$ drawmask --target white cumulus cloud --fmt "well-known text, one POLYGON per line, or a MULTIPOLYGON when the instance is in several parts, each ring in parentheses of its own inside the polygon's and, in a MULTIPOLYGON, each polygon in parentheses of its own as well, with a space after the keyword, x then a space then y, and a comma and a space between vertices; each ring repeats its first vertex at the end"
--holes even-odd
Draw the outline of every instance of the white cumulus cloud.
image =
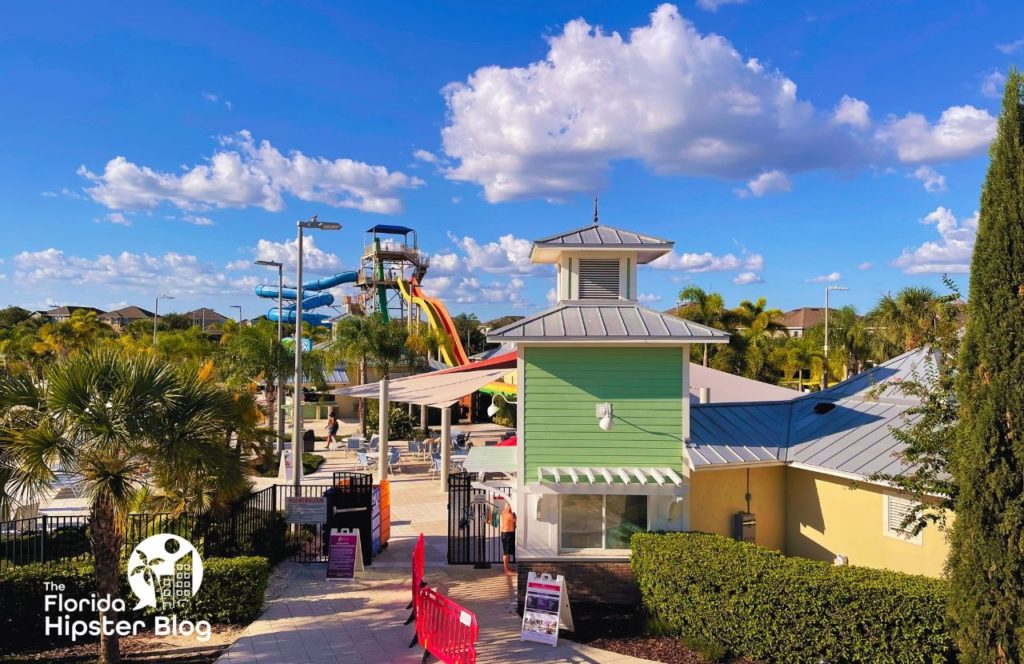
POLYGON ((832 272, 828 274, 817 276, 807 280, 808 283, 834 283, 841 280, 841 274, 838 272, 832 272))
POLYGON ((875 265, 871 262, 863 262, 858 265, 858 270, 862 271, 866 271, 872 269, 875 265))
POLYGON ((674 250, 650 263, 651 267, 658 269, 678 270, 693 273, 732 271, 750 271, 757 272, 762 270, 764 266, 764 260, 761 254, 753 253, 737 255, 730 253, 722 255, 716 255, 709 252, 697 253, 678 253, 674 250))
POLYGON ((844 95, 836 107, 833 112, 833 121, 838 124, 850 126, 863 129, 870 126, 870 109, 868 104, 861 100, 845 95, 844 95))
POLYGON ((878 131, 877 136, 881 141, 891 144, 900 160, 906 163, 918 163, 928 161, 958 159, 982 153, 995 134, 996 119, 984 110, 967 105, 950 107, 944 111, 935 125, 930 124, 922 114, 909 113, 903 117, 892 121, 878 131))
POLYGON ((1006 77, 1001 71, 994 69, 984 76, 981 87, 981 92, 985 97, 994 98, 1001 98, 1006 81, 1006 77))
POLYGON ((792 190, 792 183, 786 174, 777 170, 772 170, 761 174, 748 182, 745 188, 736 189, 735 193, 742 198, 746 198, 751 196, 759 198, 771 193, 775 193, 788 192, 792 190))
POLYGON ((949 108, 934 126, 917 113, 888 120, 872 131, 868 103, 845 95, 833 109, 820 110, 798 97, 796 82, 754 58, 742 56, 728 40, 716 34, 703 34, 672 5, 662 4, 651 14, 650 22, 625 34, 609 33, 582 18, 571 21, 549 38, 544 58, 520 67, 485 66, 444 88, 449 117, 442 131, 442 146, 452 165, 444 171, 449 179, 479 184, 489 202, 542 198, 561 201, 574 193, 600 191, 615 160, 635 160, 660 175, 709 176, 746 181, 770 171, 792 174, 815 169, 851 170, 896 161, 916 162, 957 158, 982 153, 992 134, 994 120, 985 112, 966 105, 949 108))
POLYGON ((463 253, 460 259, 468 273, 479 271, 502 274, 534 274, 545 267, 530 262, 532 243, 528 240, 509 234, 500 236, 497 241, 482 243, 470 236, 459 237, 449 232, 448 237, 463 253))
POLYGON ((934 225, 940 237, 939 241, 928 241, 913 249, 905 249, 891 264, 909 274, 948 273, 965 273, 969 271, 978 223, 978 213, 959 221, 951 210, 940 206, 920 220, 923 224, 934 225))
POLYGON ((916 179, 922 182, 925 190, 930 193, 946 192, 946 181, 945 177, 937 172, 932 168, 928 166, 920 166, 913 172, 912 176, 916 179))
MULTIPOLYGON (((261 239, 250 250, 252 259, 241 259, 228 263, 227 270, 244 270, 253 268, 255 260, 260 260, 280 262, 286 272, 295 272, 298 258, 297 239, 280 242, 265 239, 261 239)), ((316 274, 330 274, 343 270, 343 263, 338 255, 325 251, 316 245, 316 235, 306 235, 303 239, 303 269, 305 273, 316 274)))
POLYGON ((219 271, 214 265, 205 262, 192 255, 168 252, 158 256, 125 252, 116 255, 106 254, 91 258, 69 255, 55 247, 33 252, 24 251, 14 256, 15 278, 20 284, 33 286, 49 283, 69 283, 101 288, 122 287, 152 294, 156 287, 183 294, 206 294, 233 293, 247 290, 255 284, 252 278, 233 278, 219 271))
POLYGON ((1024 47, 1024 38, 1023 38, 1012 41, 1012 42, 996 44, 994 48, 1005 54, 1012 54, 1024 47))
POLYGON ((182 174, 162 172, 147 166, 140 166, 119 155, 106 164, 102 173, 94 173, 83 165, 77 171, 92 184, 85 189, 94 200, 114 210, 152 209, 165 203, 190 211, 212 208, 228 208, 261 207, 269 211, 280 211, 285 207, 283 196, 287 194, 304 201, 385 214, 402 211, 401 190, 421 186, 422 180, 379 166, 342 158, 309 157, 298 151, 283 154, 266 140, 256 143, 249 131, 244 130, 220 139, 220 146, 205 163, 186 168, 182 174))
POLYGON ((757 273, 751 271, 747 271, 739 274, 733 279, 733 283, 739 285, 759 284, 765 282, 757 273))

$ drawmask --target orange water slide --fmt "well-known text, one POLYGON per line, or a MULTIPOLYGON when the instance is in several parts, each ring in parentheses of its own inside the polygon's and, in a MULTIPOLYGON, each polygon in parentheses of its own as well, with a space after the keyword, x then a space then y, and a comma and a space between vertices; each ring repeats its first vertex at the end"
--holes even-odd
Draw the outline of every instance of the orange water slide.
POLYGON ((408 301, 422 306, 427 314, 428 322, 431 328, 440 330, 446 338, 447 342, 441 349, 442 356, 449 366, 462 366, 470 363, 453 320, 440 299, 427 297, 415 279, 410 279, 408 291, 403 280, 398 281, 399 288, 404 298, 408 301))

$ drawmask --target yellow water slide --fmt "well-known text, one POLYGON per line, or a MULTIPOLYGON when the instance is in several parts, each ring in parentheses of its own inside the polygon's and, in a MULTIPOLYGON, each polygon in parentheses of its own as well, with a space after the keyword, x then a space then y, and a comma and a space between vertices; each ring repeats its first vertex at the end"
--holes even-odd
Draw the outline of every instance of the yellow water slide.
POLYGON ((432 329, 439 330, 444 336, 446 341, 440 349, 444 361, 450 366, 458 366, 469 364, 469 359, 464 349, 452 319, 441 301, 435 298, 426 297, 421 288, 413 278, 408 284, 403 280, 398 278, 397 282, 401 294, 408 303, 418 305, 426 312, 428 323, 432 329))

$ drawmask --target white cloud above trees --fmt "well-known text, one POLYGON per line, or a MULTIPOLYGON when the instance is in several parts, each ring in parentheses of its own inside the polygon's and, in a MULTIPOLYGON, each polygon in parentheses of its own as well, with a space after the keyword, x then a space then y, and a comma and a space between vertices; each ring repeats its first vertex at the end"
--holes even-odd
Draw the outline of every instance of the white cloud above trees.
POLYGON ((220 137, 218 149, 203 163, 184 168, 182 173, 164 172, 148 166, 141 166, 120 155, 109 160, 101 173, 95 173, 83 165, 77 172, 89 182, 86 191, 96 201, 113 210, 149 210, 166 203, 188 211, 216 208, 259 207, 269 211, 279 211, 285 208, 284 196, 289 195, 304 201, 389 215, 403 210, 401 191, 422 186, 422 180, 379 166, 343 158, 310 157, 297 150, 284 155, 268 141, 255 142, 250 132, 243 130, 232 135, 220 137))
POLYGON ((614 160, 638 160, 655 174, 705 176, 748 181, 773 170, 788 178, 799 172, 824 169, 846 172, 879 164, 932 162, 982 154, 994 132, 994 119, 987 111, 968 106, 951 106, 933 123, 917 112, 872 123, 868 103, 845 95, 832 110, 821 111, 797 95, 797 84, 783 74, 739 53, 727 39, 714 34, 703 34, 672 5, 662 5, 653 12, 649 23, 622 35, 589 25, 583 18, 568 22, 561 31, 548 38, 548 51, 543 59, 521 67, 486 66, 474 71, 466 80, 445 86, 449 121, 442 131, 443 149, 453 164, 445 170, 447 178, 479 184, 489 202, 542 198, 560 201, 575 193, 602 189, 614 160))
POLYGON ((939 235, 939 241, 928 241, 915 248, 906 248, 891 264, 908 274, 925 274, 964 273, 969 272, 978 224, 978 211, 966 218, 958 220, 952 211, 944 207, 940 206, 923 218, 920 222, 927 225, 934 225, 939 235))

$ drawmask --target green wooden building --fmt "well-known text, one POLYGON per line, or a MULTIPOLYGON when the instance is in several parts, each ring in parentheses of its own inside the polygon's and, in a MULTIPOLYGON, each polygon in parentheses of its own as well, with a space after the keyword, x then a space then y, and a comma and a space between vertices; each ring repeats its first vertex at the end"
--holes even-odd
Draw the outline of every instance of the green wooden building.
POLYGON ((592 225, 535 241, 531 261, 557 265, 557 305, 488 334, 489 341, 514 344, 517 350, 518 392, 517 507, 519 511, 517 550, 521 578, 529 571, 563 571, 578 579, 582 569, 618 572, 628 557, 629 534, 637 530, 685 530, 689 528, 689 474, 685 446, 689 431, 689 343, 727 343, 727 333, 645 308, 637 302, 637 268, 671 251, 674 242, 596 223, 592 225))

